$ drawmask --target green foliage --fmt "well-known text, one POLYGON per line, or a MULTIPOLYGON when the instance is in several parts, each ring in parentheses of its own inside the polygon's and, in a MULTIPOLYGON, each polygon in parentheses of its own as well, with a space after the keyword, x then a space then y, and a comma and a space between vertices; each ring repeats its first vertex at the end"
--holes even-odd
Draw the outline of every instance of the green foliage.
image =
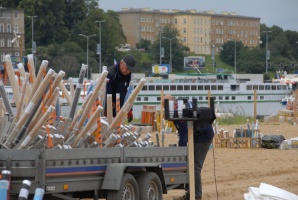
MULTIPOLYGON (((98 7, 98 1, 94 0, 13 0, 8 1, 0 0, 0 4, 5 7, 14 8, 22 8, 25 12, 25 42, 26 54, 31 53, 32 37, 32 25, 34 26, 34 40, 37 44, 37 57, 40 62, 44 59, 49 60, 52 66, 58 68, 60 63, 68 76, 78 71, 82 63, 86 63, 86 38, 79 36, 78 34, 90 35, 95 34, 98 36, 89 38, 89 72, 98 72, 99 64, 99 56, 96 52, 100 33, 99 24, 95 22, 105 20, 101 25, 101 49, 102 65, 111 66, 116 58, 118 62, 126 53, 116 51, 114 47, 127 42, 121 26, 119 16, 116 12, 109 10, 106 12, 98 7), (32 24, 32 19, 26 16, 39 16, 34 19, 32 24), (58 60, 53 63, 56 58, 58 60)), ((276 70, 284 70, 290 73, 298 71, 298 32, 289 30, 285 31, 281 28, 277 26, 268 27, 264 24, 260 24, 260 46, 255 48, 247 48, 240 42, 229 41, 223 44, 222 49, 219 55, 215 55, 216 68, 222 68, 234 71, 234 61, 235 43, 236 45, 236 73, 263 73, 267 80, 272 79, 276 70), (270 51, 270 58, 268 61, 271 67, 265 75, 265 64, 266 34, 268 41, 267 46, 270 51), (291 68, 291 63, 295 63, 295 68, 291 68), (283 69, 280 69, 280 63, 283 63, 283 69)), ((170 63, 170 48, 172 51, 172 72, 178 72, 183 71, 184 57, 191 55, 189 47, 185 47, 182 42, 176 29, 170 25, 163 27, 162 33, 158 33, 154 43, 150 45, 150 41, 140 39, 139 48, 145 48, 146 52, 143 53, 135 51, 130 52, 137 57, 138 72, 143 72, 150 73, 152 64, 160 63, 160 38, 161 40, 161 45, 164 49, 164 56, 161 63, 170 63)), ((210 55, 200 55, 206 58, 205 69, 201 70, 203 72, 210 72, 214 71, 213 62, 210 55)))
POLYGON ((172 57, 172 70, 173 72, 182 71, 183 69, 183 64, 185 55, 182 43, 181 42, 178 38, 179 36, 178 31, 174 28, 172 26, 168 25, 163 27, 162 32, 159 32, 153 44, 152 45, 151 53, 152 59, 152 63, 155 64, 160 64, 160 42, 162 44, 161 45, 164 49, 164 57, 162 58, 162 62, 161 64, 169 64, 171 59, 170 58, 171 56, 170 51, 171 49, 172 57))
POLYGON ((250 122, 254 120, 253 119, 252 117, 242 116, 235 116, 233 117, 218 118, 215 120, 219 123, 217 124, 221 126, 223 125, 244 124, 247 122, 247 118, 250 122))

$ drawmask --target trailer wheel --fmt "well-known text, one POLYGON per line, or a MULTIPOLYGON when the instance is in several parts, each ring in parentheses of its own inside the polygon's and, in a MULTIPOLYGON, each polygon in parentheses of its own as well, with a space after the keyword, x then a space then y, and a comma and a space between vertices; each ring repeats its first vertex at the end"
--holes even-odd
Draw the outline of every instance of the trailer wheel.
POLYGON ((116 191, 114 190, 109 190, 107 196, 107 200, 139 200, 139 195, 138 186, 136 181, 134 177, 130 174, 125 173, 123 176, 121 184, 120 189, 116 191))
POLYGON ((140 199, 143 200, 162 200, 162 187, 160 179, 156 173, 152 172, 146 172, 138 176, 137 181, 139 187, 140 199))

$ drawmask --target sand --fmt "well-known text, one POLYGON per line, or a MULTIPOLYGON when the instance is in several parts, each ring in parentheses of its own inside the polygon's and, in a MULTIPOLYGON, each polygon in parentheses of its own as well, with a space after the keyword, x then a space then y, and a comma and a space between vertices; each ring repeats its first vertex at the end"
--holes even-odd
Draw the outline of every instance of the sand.
MULTIPOLYGON (((203 200, 234 200, 244 199, 243 195, 247 192, 250 186, 259 187, 261 183, 266 183, 298 195, 298 149, 294 150, 267 149, 261 148, 256 149, 244 148, 221 148, 217 147, 210 150, 205 161, 202 173, 203 195, 203 200)), ((298 137, 298 125, 292 125, 288 123, 281 123, 274 122, 270 123, 260 123, 260 132, 265 135, 268 134, 278 134, 282 135, 287 139, 298 137)), ((183 196, 184 192, 183 190, 170 190, 168 194, 163 195, 163 200, 169 200, 178 199, 183 196)), ((173 133, 166 135, 166 143, 172 144, 177 142, 177 135, 173 133)), ((219 126, 217 128, 222 128, 232 134, 234 128, 239 128, 240 125, 219 126)), ((246 127, 245 123, 242 127, 246 127)))

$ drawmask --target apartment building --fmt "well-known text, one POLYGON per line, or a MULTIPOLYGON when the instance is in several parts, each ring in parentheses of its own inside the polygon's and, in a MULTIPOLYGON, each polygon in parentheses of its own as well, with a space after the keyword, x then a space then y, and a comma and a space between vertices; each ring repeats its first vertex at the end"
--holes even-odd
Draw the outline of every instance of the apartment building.
POLYGON ((24 46, 25 42, 24 38, 24 10, 11 9, 7 8, 0 7, 0 70, 3 70, 3 65, 5 62, 5 55, 10 54, 14 62, 15 61, 20 62, 20 58, 24 55, 24 50, 25 50, 24 46))
POLYGON ((256 17, 251 17, 238 15, 234 12, 223 12, 218 14, 213 11, 207 11, 199 12, 195 9, 187 10, 183 11, 183 10, 174 9, 171 11, 168 9, 157 10, 157 9, 152 10, 148 8, 139 9, 129 8, 123 8, 122 10, 117 12, 119 15, 121 24, 128 43, 134 48, 141 38, 149 40, 152 42, 157 39, 157 36, 164 25, 171 25, 179 31, 180 39, 184 45, 189 47, 191 52, 198 54, 211 54, 212 48, 217 53, 219 52, 222 45, 229 40, 238 41, 242 41, 243 44, 249 47, 255 47, 259 45, 260 25, 260 18, 256 17))

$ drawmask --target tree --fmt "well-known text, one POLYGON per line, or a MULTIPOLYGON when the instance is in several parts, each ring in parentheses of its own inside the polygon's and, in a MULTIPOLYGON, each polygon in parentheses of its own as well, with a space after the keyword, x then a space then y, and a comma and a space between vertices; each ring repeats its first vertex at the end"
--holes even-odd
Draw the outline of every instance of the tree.
POLYGON ((151 44, 151 42, 152 41, 141 38, 139 43, 137 44, 137 48, 140 49, 149 50, 151 47, 150 48, 151 44))
MULTIPOLYGON (((230 40, 223 44, 222 49, 220 52, 220 59, 227 64, 232 65, 234 65, 235 55, 235 42, 230 40)), ((243 42, 236 41, 236 62, 240 54, 240 50, 244 47, 242 43, 243 42)))
POLYGON ((163 27, 162 32, 159 32, 152 46, 151 54, 153 62, 155 63, 159 63, 160 48, 160 37, 162 46, 164 49, 164 58, 162 59, 162 63, 170 63, 170 43, 169 39, 172 39, 171 44, 172 42, 172 48, 171 46, 172 52, 172 61, 173 71, 182 71, 183 69, 183 64, 185 55, 183 51, 183 46, 180 40, 178 39, 179 35, 178 31, 174 28, 169 25, 163 27))

